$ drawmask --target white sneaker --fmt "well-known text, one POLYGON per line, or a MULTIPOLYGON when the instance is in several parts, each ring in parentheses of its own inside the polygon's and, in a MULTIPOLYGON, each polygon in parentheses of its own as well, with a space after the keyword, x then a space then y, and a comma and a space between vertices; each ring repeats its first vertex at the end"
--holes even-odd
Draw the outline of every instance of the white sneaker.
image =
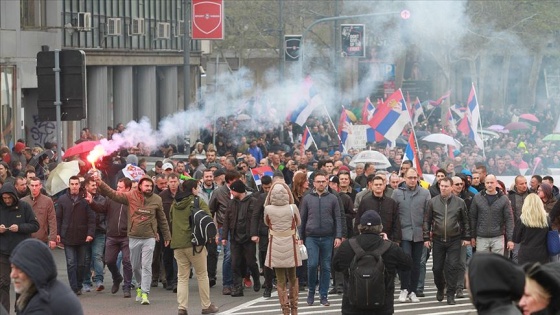
POLYGON ((398 297, 399 302, 403 303, 407 301, 408 294, 408 290, 404 289, 400 291, 399 299, 398 297))
POLYGON ((411 292, 408 296, 408 298, 412 301, 410 302, 417 303, 421 301, 419 299, 414 292, 411 292))

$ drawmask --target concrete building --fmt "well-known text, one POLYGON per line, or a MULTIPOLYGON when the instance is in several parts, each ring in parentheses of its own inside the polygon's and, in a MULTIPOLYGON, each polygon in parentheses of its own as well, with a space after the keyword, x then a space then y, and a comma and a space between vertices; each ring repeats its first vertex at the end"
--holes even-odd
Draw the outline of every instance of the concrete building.
MULTIPOLYGON (((148 116, 155 130, 158 121, 172 113, 184 109, 183 59, 184 7, 184 0, 11 0, 0 2, 0 128, 2 145, 10 145, 20 138, 25 139, 29 146, 42 145, 47 141, 56 141, 55 122, 39 121, 37 106, 36 54, 43 49, 83 50, 86 56, 87 74, 87 117, 81 121, 63 122, 63 146, 70 147, 77 138, 82 127, 89 127, 92 133, 105 136, 107 127, 148 116)), ((201 42, 190 40, 190 92, 188 96, 189 103, 196 101, 196 92, 201 80, 201 42)))

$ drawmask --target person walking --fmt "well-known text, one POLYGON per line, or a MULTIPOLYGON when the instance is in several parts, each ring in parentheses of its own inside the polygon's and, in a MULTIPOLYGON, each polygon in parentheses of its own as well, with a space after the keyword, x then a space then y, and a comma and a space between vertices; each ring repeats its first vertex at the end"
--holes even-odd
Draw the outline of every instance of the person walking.
MULTIPOLYGON (((269 193, 266 198, 264 212, 264 221, 269 229, 269 237, 268 247, 264 261, 266 268, 274 268, 277 280, 277 291, 282 311, 284 315, 290 314, 294 315, 298 315, 298 299, 299 289, 298 280, 296 276, 296 267, 301 266, 302 262, 299 252, 299 247, 297 244, 297 228, 300 224, 301 220, 298 208, 294 203, 294 199, 288 186, 284 183, 280 182, 276 182, 272 186, 269 193), (289 292, 287 291, 286 282, 289 282, 289 292)), ((258 237, 254 240, 258 241, 258 237)))
POLYGON ((10 277, 14 285, 14 290, 19 297, 16 302, 16 311, 18 315, 33 314, 68 314, 79 315, 83 314, 83 310, 79 300, 70 287, 57 279, 57 267, 53 255, 47 246, 40 240, 31 238, 23 241, 14 248, 10 257, 11 267, 10 277))
POLYGON ((27 203, 18 199, 16 190, 12 183, 6 183, 0 189, 0 283, 0 304, 10 313, 10 263, 9 258, 16 246, 26 239, 31 237, 32 233, 37 232, 40 226, 34 213, 30 205, 27 203))
MULTIPOLYGON (((395 242, 381 255, 385 268, 385 304, 377 310, 364 310, 357 308, 350 304, 348 293, 348 287, 345 288, 342 300, 341 313, 345 315, 382 315, 394 313, 394 303, 395 277, 398 269, 403 270, 407 270, 411 268, 412 264, 412 259, 395 242)), ((366 252, 372 252, 380 248, 384 243, 383 237, 380 235, 383 231, 382 220, 378 213, 372 209, 364 212, 360 219, 358 229, 360 234, 354 237, 361 248, 366 252)), ((349 275, 348 271, 353 260, 356 255, 350 244, 350 240, 344 240, 333 258, 333 268, 337 271, 343 272, 345 279, 344 284, 347 286, 349 275)))
POLYGON ((57 225, 55 209, 52 199, 42 194, 41 191, 43 187, 40 179, 36 177, 31 177, 29 184, 30 194, 27 196, 21 199, 31 205, 39 223, 39 230, 31 236, 38 239, 48 245, 53 250, 56 246, 57 225))
POLYGON ((405 181, 393 192, 392 197, 397 203, 401 223, 402 239, 400 244, 406 254, 411 256, 413 263, 411 271, 399 271, 399 275, 401 282, 401 288, 399 298, 399 302, 403 303, 409 300, 416 302, 420 301, 416 295, 421 267, 424 244, 423 231, 423 221, 427 202, 431 199, 429 191, 419 186, 419 181, 418 172, 413 168, 409 168, 404 174, 405 181))
POLYGON ((321 170, 316 172, 314 179, 314 189, 302 198, 300 205, 301 224, 299 230, 301 238, 298 243, 302 245, 304 241, 308 251, 308 286, 307 305, 314 305, 314 298, 317 282, 317 270, 320 263, 319 287, 320 303, 324 306, 329 306, 330 304, 327 297, 330 279, 331 260, 333 247, 338 248, 342 240, 342 223, 340 213, 340 207, 338 198, 327 190, 327 173, 321 170))
POLYGON ((86 192, 80 187, 80 180, 76 175, 69 178, 69 190, 57 200, 57 243, 63 243, 66 258, 68 279, 72 289, 77 295, 81 295, 83 286, 84 274, 89 269, 90 263, 86 258, 86 252, 88 245, 92 242, 96 227, 95 214, 86 199, 86 192))
POLYGON ((178 271, 177 290, 178 315, 188 315, 189 281, 192 266, 194 269, 197 280, 200 299, 202 310, 202 314, 209 314, 216 313, 220 310, 211 303, 209 280, 207 269, 207 251, 204 245, 193 248, 192 239, 192 228, 190 225, 189 218, 192 212, 197 210, 194 203, 198 201, 198 206, 209 215, 211 214, 205 201, 198 197, 199 191, 197 180, 189 179, 182 182, 182 190, 177 191, 170 209, 170 219, 173 231, 170 248, 174 250, 174 256, 177 262, 178 271))
POLYGON ((427 249, 433 247, 433 265, 434 281, 437 288, 436 299, 441 302, 444 297, 444 289, 447 288, 447 304, 452 305, 456 304, 455 299, 456 289, 460 262, 461 246, 465 246, 470 245, 470 230, 468 212, 465 202, 459 197, 452 194, 452 179, 445 177, 439 180, 439 184, 440 194, 434 197, 428 201, 427 208, 425 213, 423 230, 424 236, 424 245, 427 249))
POLYGON ((531 192, 525 199, 520 217, 515 224, 513 235, 513 242, 519 244, 518 261, 520 265, 528 263, 539 262, 544 264, 550 261, 547 248, 547 236, 549 228, 549 220, 542 201, 537 194, 531 192))
POLYGON ((136 289, 136 301, 141 302, 142 306, 151 304, 148 297, 150 290, 152 271, 151 267, 156 239, 158 236, 158 228, 162 233, 164 240, 164 246, 169 246, 171 236, 163 208, 162 201, 158 195, 153 193, 154 183, 150 177, 144 176, 139 181, 137 189, 131 190, 127 192, 118 192, 110 188, 107 184, 103 183, 100 177, 94 175, 99 188, 100 193, 105 195, 111 199, 118 202, 129 206, 128 228, 129 243, 131 262, 134 277, 141 286, 136 289))

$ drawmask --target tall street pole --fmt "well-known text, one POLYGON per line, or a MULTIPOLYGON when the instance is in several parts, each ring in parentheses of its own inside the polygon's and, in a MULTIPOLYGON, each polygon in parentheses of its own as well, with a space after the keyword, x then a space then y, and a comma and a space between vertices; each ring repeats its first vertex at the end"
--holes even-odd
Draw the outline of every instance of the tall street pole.
POLYGON ((184 31, 183 40, 183 54, 184 64, 183 68, 184 100, 184 110, 188 110, 190 103, 190 43, 191 39, 189 30, 190 22, 190 0, 183 0, 184 21, 184 25, 183 33, 184 31))

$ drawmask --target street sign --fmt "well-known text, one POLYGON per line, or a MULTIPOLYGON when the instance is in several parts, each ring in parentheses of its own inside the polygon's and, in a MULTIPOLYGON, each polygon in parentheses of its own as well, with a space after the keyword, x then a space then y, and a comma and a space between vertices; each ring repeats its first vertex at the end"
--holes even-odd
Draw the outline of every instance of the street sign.
POLYGON ((341 24, 341 43, 342 49, 344 56, 353 57, 365 57, 365 24, 341 24))
MULTIPOLYGON (((66 121, 72 121, 85 119, 87 114, 87 100, 86 71, 85 52, 81 50, 64 50, 59 52, 60 60, 60 89, 61 111, 61 120, 66 121)), ((55 80, 55 51, 42 51, 37 54, 37 64, 38 98, 37 103, 39 120, 44 121, 56 121, 56 107, 54 103, 56 99, 55 80)))
POLYGON ((301 46, 302 35, 285 35, 284 38, 285 61, 298 61, 300 56, 300 52, 301 46))
POLYGON ((191 21, 192 25, 192 39, 223 39, 224 34, 223 11, 223 0, 192 0, 192 17, 191 21))

